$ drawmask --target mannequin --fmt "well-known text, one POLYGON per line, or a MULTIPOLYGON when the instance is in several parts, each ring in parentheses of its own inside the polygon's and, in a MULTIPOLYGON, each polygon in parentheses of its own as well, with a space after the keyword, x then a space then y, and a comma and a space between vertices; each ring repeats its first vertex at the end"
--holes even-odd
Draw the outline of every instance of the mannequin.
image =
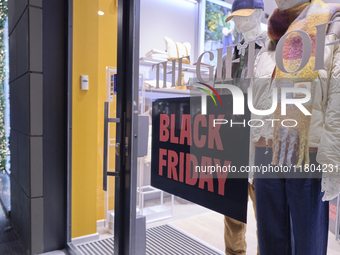
POLYGON ((291 8, 305 3, 309 3, 311 1, 307 0, 289 0, 291 1, 283 0, 275 0, 275 1, 277 5, 279 10, 281 11, 286 10, 291 8))
POLYGON ((260 9, 256 9, 254 13, 247 17, 236 16, 233 18, 235 25, 236 29, 239 33, 243 34, 245 42, 248 42, 253 41, 262 34, 261 24, 262 10, 260 9))
MULTIPOLYGON (((304 69, 288 75, 277 68, 275 58, 276 43, 289 33, 283 50, 282 59, 288 69, 301 62, 303 49, 300 35, 291 31, 299 30, 308 34, 313 43, 313 50, 315 50, 316 26, 327 22, 340 20, 340 4, 326 4, 319 0, 275 0, 278 6, 268 20, 268 35, 270 40, 257 57, 253 83, 253 102, 256 109, 267 109, 268 104, 262 103, 272 95, 268 88, 291 88, 296 87, 302 82, 307 83, 310 79, 311 97, 310 103, 312 116, 308 117, 299 114, 299 110, 287 107, 287 115, 293 116, 301 123, 308 124, 299 126, 297 136, 289 129, 282 128, 278 126, 266 127, 260 130, 251 129, 251 140, 255 146, 255 166, 266 165, 294 165, 303 164, 317 167, 324 164, 339 165, 339 140, 337 136, 340 131, 339 119, 327 113, 332 112, 338 112, 338 105, 332 102, 339 102, 340 98, 338 82, 335 77, 339 77, 340 70, 335 68, 339 66, 340 50, 338 44, 331 49, 325 47, 324 58, 327 63, 327 70, 321 71, 313 71, 311 67, 315 58, 315 54, 311 54, 311 59, 304 69), (327 91, 328 96, 325 101, 322 96, 323 91, 327 91), (334 130, 329 130, 329 126, 335 126, 334 130), (319 116, 329 116, 324 119, 319 116)), ((327 201, 338 195, 340 185, 339 178, 333 178, 326 176, 328 168, 325 172, 314 175, 308 174, 297 177, 295 173, 284 175, 282 173, 265 176, 255 173, 255 188, 260 255, 300 255, 311 254, 326 255, 327 251, 329 210, 327 201)), ((325 40, 332 45, 340 36, 340 22, 334 22, 325 33, 325 40)), ((263 119, 278 119, 283 116, 276 111, 272 116, 263 116, 263 119)))
MULTIPOLYGON (((233 63, 232 70, 232 77, 236 85, 244 89, 246 89, 249 85, 249 79, 246 79, 248 70, 248 46, 250 41, 255 41, 255 57, 259 52, 263 45, 262 39, 267 38, 265 33, 262 32, 261 25, 262 9, 246 9, 247 13, 242 13, 243 9, 239 9, 239 13, 235 12, 231 15, 237 32, 243 34, 243 40, 235 47, 233 59, 239 59, 239 62, 233 63)), ((236 254, 246 254, 246 246, 247 246, 245 238, 246 228, 246 224, 237 221, 229 217, 225 216, 224 222, 225 228, 225 251, 227 255, 236 254)), ((254 211, 256 216, 255 192, 252 177, 250 182, 248 185, 248 193, 253 203, 254 211)), ((222 78, 225 79, 226 55, 223 55, 222 78)), ((256 254, 259 254, 258 249, 256 254)))
MULTIPOLYGON (((263 13, 263 9, 254 9, 249 16, 240 16, 233 13, 228 17, 232 17, 235 28, 237 32, 242 34, 243 38, 238 44, 235 48, 233 59, 242 59, 242 61, 232 64, 232 71, 231 78, 235 79, 236 85, 242 88, 243 87, 240 83, 245 82, 248 72, 248 59, 247 55, 248 47, 249 42, 255 41, 255 58, 263 46, 263 40, 267 38, 266 33, 262 32, 261 23, 261 18, 263 13), (239 65, 242 64, 242 66, 239 65)), ((222 69, 222 79, 225 80, 226 76, 226 68, 227 64, 226 61, 226 57, 224 54, 222 61, 223 64, 222 69)), ((244 84, 244 88, 248 87, 248 85, 244 84)))

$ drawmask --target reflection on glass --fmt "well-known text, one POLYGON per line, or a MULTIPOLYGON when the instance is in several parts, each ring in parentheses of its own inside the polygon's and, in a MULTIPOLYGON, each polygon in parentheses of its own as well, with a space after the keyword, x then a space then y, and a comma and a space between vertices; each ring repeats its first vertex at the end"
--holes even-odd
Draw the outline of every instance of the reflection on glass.
MULTIPOLYGON (((205 25, 204 47, 204 51, 211 51, 215 54, 217 49, 220 48, 229 46, 237 43, 241 40, 241 35, 236 31, 234 22, 231 20, 228 22, 225 21, 231 13, 231 9, 227 8, 223 3, 219 4, 212 2, 208 1, 206 2, 205 25)), ((205 55, 204 61, 209 63, 209 56, 205 55)), ((216 65, 217 60, 215 58, 211 63, 212 65, 216 65)), ((224 49, 222 54, 226 54, 226 49, 224 49)))

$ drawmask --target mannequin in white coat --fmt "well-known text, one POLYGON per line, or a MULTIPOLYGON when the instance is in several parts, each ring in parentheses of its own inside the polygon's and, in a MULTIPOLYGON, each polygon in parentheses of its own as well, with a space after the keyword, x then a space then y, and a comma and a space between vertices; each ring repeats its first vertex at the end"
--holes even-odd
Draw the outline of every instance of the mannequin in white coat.
MULTIPOLYGON (((328 220, 328 203, 320 201, 323 195, 321 188, 325 181, 321 182, 321 174, 313 178, 308 177, 296 178, 294 174, 293 178, 283 178, 278 174, 276 178, 268 179, 255 178, 256 195, 260 251, 262 255, 281 254, 288 255, 295 254, 299 255, 308 254, 318 254, 323 255, 327 254, 328 220)), ((277 69, 271 68, 259 75, 259 69, 264 70, 266 65, 269 65, 275 61, 270 62, 270 58, 274 56, 275 43, 286 33, 288 29, 294 29, 294 25, 298 24, 302 29, 313 27, 319 18, 319 7, 321 20, 321 13, 326 13, 324 7, 316 1, 302 0, 275 0, 278 7, 271 16, 268 23, 268 30, 272 41, 259 57, 257 62, 258 66, 256 72, 259 77, 267 75, 271 81, 267 82, 271 86, 271 82, 276 78, 288 77, 286 76, 275 76, 278 74, 277 69)), ((268 152, 268 145, 267 141, 271 142, 270 133, 260 137, 256 144, 256 165, 271 163, 273 158, 273 153, 271 147, 268 152)), ((318 146, 310 146, 307 150, 309 149, 309 157, 313 160, 310 165, 318 166, 317 156, 324 147, 318 146)), ((300 49, 297 43, 291 44, 286 50, 290 57, 300 49)), ((295 78, 309 78, 306 71, 305 76, 300 75, 295 78)), ((329 17, 333 17, 334 13, 329 12, 329 17)), ((331 10, 339 10, 333 6, 331 10)), ((304 31, 309 33, 311 31, 306 29, 304 31)), ((329 199, 323 197, 324 201, 329 199)), ((327 193, 327 189, 323 188, 327 193)))
MULTIPOLYGON (((323 197, 323 201, 326 201, 331 200, 339 194, 340 186, 340 184, 338 180, 329 178, 323 178, 322 185, 322 190, 326 192, 325 193, 323 197)), ((311 2, 310 0, 275 0, 279 10, 281 11, 289 9, 299 5, 311 2)))

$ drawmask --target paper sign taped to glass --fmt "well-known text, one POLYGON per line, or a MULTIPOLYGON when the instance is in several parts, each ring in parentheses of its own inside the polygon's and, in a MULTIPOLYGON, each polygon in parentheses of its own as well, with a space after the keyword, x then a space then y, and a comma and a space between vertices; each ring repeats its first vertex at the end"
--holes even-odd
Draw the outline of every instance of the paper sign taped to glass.
POLYGON ((239 170, 249 165, 249 139, 250 129, 246 124, 250 118, 250 113, 247 109, 244 115, 233 115, 233 99, 230 95, 220 95, 216 101, 213 97, 206 96, 207 110, 205 114, 201 114, 201 96, 193 97, 158 99, 153 102, 152 127, 151 185, 155 187, 245 223, 247 216, 248 174, 239 170), (221 126, 221 122, 229 124, 221 126), (218 119, 219 125, 215 124, 218 119))

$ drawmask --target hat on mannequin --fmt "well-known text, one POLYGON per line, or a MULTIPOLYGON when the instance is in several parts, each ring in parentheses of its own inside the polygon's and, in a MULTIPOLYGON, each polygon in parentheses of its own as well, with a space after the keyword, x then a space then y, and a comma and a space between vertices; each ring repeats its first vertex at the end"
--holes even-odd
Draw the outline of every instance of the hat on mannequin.
POLYGON ((264 10, 264 5, 263 0, 234 0, 233 4, 232 5, 232 11, 231 16, 230 14, 226 20, 226 22, 227 22, 233 18, 235 16, 247 17, 251 15, 255 12, 256 9, 260 9, 264 10))

